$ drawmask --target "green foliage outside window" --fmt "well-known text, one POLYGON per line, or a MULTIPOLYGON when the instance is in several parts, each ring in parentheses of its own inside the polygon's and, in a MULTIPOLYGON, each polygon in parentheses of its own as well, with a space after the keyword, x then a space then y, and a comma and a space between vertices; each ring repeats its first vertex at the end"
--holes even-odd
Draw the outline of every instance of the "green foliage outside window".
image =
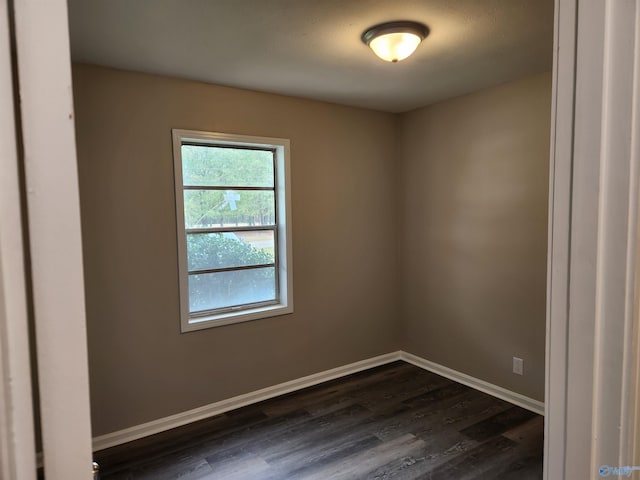
MULTIPOLYGON (((229 273, 225 272, 190 276, 189 284, 190 310, 197 311, 206 310, 223 306, 246 303, 256 300, 271 300, 270 295, 272 291, 275 296, 274 286, 275 268, 260 268, 229 273)), ((267 251, 256 248, 238 239, 229 238, 219 233, 213 234, 199 234, 187 236, 187 246, 189 270, 224 268, 231 266, 258 265, 270 264, 274 262, 273 254, 267 251)))
POLYGON ((185 190, 184 197, 186 228, 204 228, 227 225, 271 225, 275 223, 275 204, 273 191, 232 191, 233 186, 274 188, 274 175, 273 152, 266 150, 256 150, 184 145, 182 149, 183 163, 183 182, 185 186, 208 186, 229 187, 229 190, 185 190), (238 201, 228 202, 229 195, 238 201))
POLYGON ((210 233, 208 234, 187 234, 188 267, 189 271, 233 267, 240 266, 270 264, 275 260, 272 253, 263 249, 256 248, 237 238, 219 233, 210 233))

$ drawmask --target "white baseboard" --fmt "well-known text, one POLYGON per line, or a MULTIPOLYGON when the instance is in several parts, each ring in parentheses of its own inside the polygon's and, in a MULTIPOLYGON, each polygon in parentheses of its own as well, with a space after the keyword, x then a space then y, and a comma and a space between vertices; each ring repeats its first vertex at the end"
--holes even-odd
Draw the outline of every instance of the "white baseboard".
POLYGON ((402 351, 399 354, 401 360, 470 387, 511 403, 541 415, 544 415, 544 403, 501 387, 457 371, 406 352, 402 351))
POLYGON ((97 451, 125 443, 181 426, 245 406, 328 381, 399 360, 401 352, 394 352, 314 374, 266 388, 224 400, 149 422, 93 438, 93 450, 97 451))
POLYGON ((132 441, 217 415, 225 412, 328 381, 396 361, 401 360, 514 404, 539 414, 544 415, 544 403, 443 366, 403 351, 397 351, 321 372, 214 403, 156 420, 93 438, 93 450, 97 451, 132 441))

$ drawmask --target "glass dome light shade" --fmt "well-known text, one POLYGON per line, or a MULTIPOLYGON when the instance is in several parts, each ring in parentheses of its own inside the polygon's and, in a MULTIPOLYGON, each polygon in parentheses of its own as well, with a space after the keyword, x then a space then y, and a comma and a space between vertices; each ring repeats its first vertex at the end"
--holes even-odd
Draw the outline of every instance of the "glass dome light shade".
POLYGON ((412 33, 389 33, 377 37, 372 40, 369 45, 376 55, 382 59, 389 62, 396 62, 404 59, 410 56, 416 49, 423 39, 412 33))

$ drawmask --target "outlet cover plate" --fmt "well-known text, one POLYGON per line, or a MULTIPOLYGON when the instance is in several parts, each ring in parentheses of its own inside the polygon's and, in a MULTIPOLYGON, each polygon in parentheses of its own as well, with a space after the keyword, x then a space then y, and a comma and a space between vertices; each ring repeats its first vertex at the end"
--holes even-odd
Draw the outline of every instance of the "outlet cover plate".
POLYGON ((514 374, 523 375, 523 359, 517 357, 513 357, 513 372, 514 374))

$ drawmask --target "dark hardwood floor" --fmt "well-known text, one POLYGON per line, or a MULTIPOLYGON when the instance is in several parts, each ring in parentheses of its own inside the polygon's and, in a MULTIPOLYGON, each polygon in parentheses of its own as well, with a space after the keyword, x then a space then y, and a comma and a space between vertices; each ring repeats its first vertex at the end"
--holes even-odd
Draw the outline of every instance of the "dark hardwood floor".
POLYGON ((403 362, 397 362, 243 408, 177 429, 96 453, 95 458, 101 465, 101 480, 132 479, 316 480, 351 479, 402 480, 414 479, 447 480, 495 479, 514 480, 542 479, 543 417, 403 362))

